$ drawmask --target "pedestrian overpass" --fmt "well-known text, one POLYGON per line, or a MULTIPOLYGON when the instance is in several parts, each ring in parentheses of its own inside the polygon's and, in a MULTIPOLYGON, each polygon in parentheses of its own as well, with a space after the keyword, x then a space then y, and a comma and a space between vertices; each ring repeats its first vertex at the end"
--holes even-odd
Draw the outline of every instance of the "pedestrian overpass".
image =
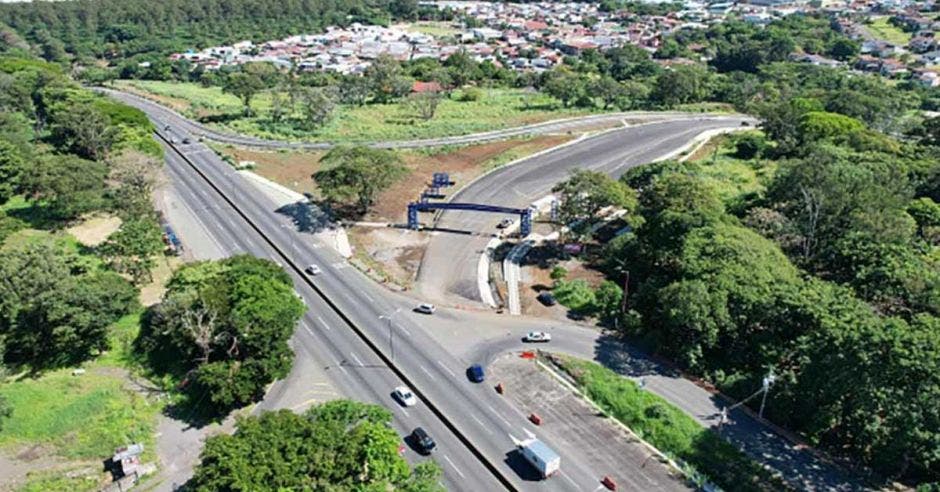
POLYGON ((516 208, 470 203, 453 203, 421 201, 419 202, 413 202, 408 204, 408 227, 415 230, 419 229, 418 212, 441 210, 458 210, 519 215, 520 219, 520 237, 526 237, 531 233, 532 221, 532 208, 516 208))

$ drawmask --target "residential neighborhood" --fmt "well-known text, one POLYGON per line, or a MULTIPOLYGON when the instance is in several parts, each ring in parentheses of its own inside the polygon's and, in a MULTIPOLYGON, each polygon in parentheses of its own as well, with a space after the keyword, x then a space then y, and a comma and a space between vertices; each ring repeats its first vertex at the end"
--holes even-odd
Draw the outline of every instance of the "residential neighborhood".
POLYGON ((455 21, 438 21, 446 35, 432 35, 411 24, 396 24, 389 27, 353 23, 346 27, 330 27, 322 34, 301 34, 261 43, 247 41, 172 54, 171 60, 184 59, 210 70, 253 62, 268 62, 284 68, 352 74, 362 73, 377 56, 387 54, 400 61, 428 58, 443 60, 462 49, 478 60, 520 71, 543 71, 560 64, 565 56, 576 56, 589 49, 603 50, 630 44, 655 53, 665 38, 679 31, 703 29, 731 18, 758 25, 765 25, 775 19, 799 13, 824 12, 830 16, 837 29, 860 43, 860 56, 850 64, 811 53, 793 53, 792 60, 833 67, 839 66, 892 78, 912 78, 928 88, 940 85, 940 47, 937 36, 940 25, 931 2, 861 1, 827 3, 823 6, 800 0, 754 0, 747 3, 687 1, 665 15, 637 15, 626 9, 607 11, 595 3, 514 3, 450 1, 426 2, 422 5, 453 13, 455 21), (866 26, 872 19, 885 19, 910 39, 904 45, 875 37, 866 26))

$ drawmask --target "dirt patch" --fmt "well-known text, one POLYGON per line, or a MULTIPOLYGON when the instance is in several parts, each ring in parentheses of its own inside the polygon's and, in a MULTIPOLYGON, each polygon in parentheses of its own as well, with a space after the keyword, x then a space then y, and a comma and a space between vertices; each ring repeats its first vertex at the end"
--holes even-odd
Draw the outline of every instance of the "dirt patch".
POLYGON ((349 237, 357 256, 373 268, 379 271, 380 275, 400 286, 408 288, 412 286, 429 240, 428 234, 397 228, 380 228, 354 227, 348 229, 349 237))
POLYGON ((139 299, 141 304, 146 307, 158 303, 161 299, 166 289, 166 284, 171 278, 173 273, 183 262, 182 258, 173 256, 174 257, 161 257, 157 259, 156 264, 151 273, 153 281, 140 287, 139 299))
POLYGON ((537 300, 537 295, 541 292, 552 288, 553 284, 550 274, 555 265, 565 268, 568 272, 565 280, 585 280, 592 288, 596 288, 605 280, 604 273, 586 266, 584 262, 578 259, 571 259, 564 261, 559 261, 553 265, 544 264, 527 264, 523 269, 523 276, 520 286, 520 297, 522 312, 526 315, 570 321, 567 315, 567 308, 558 304, 554 306, 545 306, 537 300))
POLYGON ((256 163, 256 167, 252 171, 268 179, 300 193, 314 193, 317 189, 316 185, 310 176, 321 168, 319 162, 326 151, 296 152, 273 152, 230 147, 217 149, 237 162, 246 161, 252 161, 256 163))
POLYGON ((468 146, 455 149, 443 149, 439 152, 427 153, 412 151, 403 152, 401 156, 410 170, 408 175, 380 194, 373 209, 367 214, 366 220, 401 222, 406 221, 406 208, 408 203, 417 199, 427 186, 434 172, 447 172, 457 188, 450 188, 445 191, 451 194, 481 174, 489 167, 496 167, 493 162, 508 154, 513 154, 510 158, 500 164, 561 144, 574 137, 567 135, 553 135, 526 139, 509 140, 468 146))
POLYGON ((121 224, 121 219, 115 216, 94 216, 86 219, 74 226, 67 229, 67 232, 73 236, 82 244, 89 247, 94 247, 104 242, 110 234, 118 230, 121 224))

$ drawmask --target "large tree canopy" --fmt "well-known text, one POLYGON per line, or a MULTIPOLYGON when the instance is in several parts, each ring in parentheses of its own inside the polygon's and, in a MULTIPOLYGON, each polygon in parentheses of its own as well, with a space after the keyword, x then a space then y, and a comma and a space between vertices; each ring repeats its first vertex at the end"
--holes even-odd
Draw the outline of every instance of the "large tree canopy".
POLYGON ((287 375, 292 363, 293 354, 287 343, 306 306, 295 295, 289 276, 272 262, 248 256, 238 256, 215 262, 201 262, 184 266, 174 273, 162 302, 155 308, 140 341, 140 347, 155 357, 176 361, 179 366, 163 369, 177 369, 189 375, 191 387, 196 393, 206 392, 213 406, 222 411, 254 401, 263 394, 265 386, 276 379, 287 375))
POLYGON ((428 492, 444 490, 438 485, 440 470, 432 461, 411 468, 397 452, 402 440, 390 426, 391 412, 381 407, 345 400, 338 400, 312 407, 301 416, 285 410, 240 418, 235 435, 221 435, 209 438, 201 456, 201 462, 187 487, 197 491, 238 490, 397 490, 409 492, 428 492))

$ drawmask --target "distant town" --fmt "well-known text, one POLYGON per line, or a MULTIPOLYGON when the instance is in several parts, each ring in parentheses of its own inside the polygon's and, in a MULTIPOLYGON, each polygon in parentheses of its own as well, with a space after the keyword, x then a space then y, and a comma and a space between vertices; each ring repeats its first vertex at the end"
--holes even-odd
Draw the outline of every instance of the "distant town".
MULTIPOLYGON (((639 15, 626 11, 604 11, 597 3, 543 3, 521 4, 484 2, 434 2, 421 4, 452 10, 457 14, 454 21, 441 22, 443 34, 431 35, 408 23, 387 27, 354 23, 345 28, 331 27, 319 34, 302 34, 258 44, 248 41, 173 54, 172 59, 185 59, 209 69, 252 62, 267 62, 304 71, 325 71, 346 74, 362 73, 379 54, 387 54, 401 61, 425 58, 444 59, 462 49, 480 61, 489 60, 495 64, 520 71, 544 71, 560 63, 565 56, 576 56, 589 49, 604 50, 629 44, 655 52, 666 37, 680 30, 703 29, 731 18, 761 25, 795 13, 823 12, 831 16, 838 29, 861 43, 861 55, 845 68, 896 78, 910 77, 929 87, 940 87, 940 47, 936 33, 940 30, 940 20, 931 12, 932 2, 879 1, 863 0, 829 3, 822 6, 815 2, 784 0, 752 0, 748 3, 726 2, 709 3, 694 1, 685 2, 678 10, 662 15, 639 15), (879 38, 868 25, 872 19, 889 18, 907 42, 899 43, 879 38)), ((793 53, 793 60, 817 65, 842 66, 847 63, 812 54, 793 53)), ((704 53, 700 60, 679 59, 659 60, 661 64, 693 63, 706 59, 704 53)))

